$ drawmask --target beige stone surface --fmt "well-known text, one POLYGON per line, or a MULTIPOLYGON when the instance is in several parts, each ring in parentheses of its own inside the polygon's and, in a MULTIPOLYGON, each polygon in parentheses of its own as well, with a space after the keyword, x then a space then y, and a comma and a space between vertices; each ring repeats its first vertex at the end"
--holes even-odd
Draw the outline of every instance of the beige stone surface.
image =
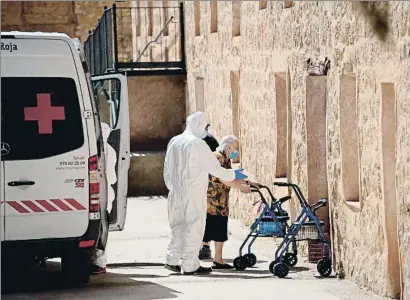
POLYGON ((22 26, 23 22, 22 14, 23 10, 23 3, 20 1, 7 2, 3 1, 2 3, 1 1, 1 23, 3 32, 5 30, 4 26, 11 26, 15 25, 22 26))
MULTIPOLYGON (((307 192, 306 196, 309 204, 313 204, 322 198, 328 198, 328 185, 327 174, 326 151, 326 90, 327 78, 324 76, 308 76, 306 79, 306 117, 307 169, 307 192)), ((325 222, 323 230, 328 233, 330 229, 329 218, 329 206, 318 209, 315 213, 325 222)))
POLYGON ((139 153, 139 154, 131 157, 128 181, 128 196, 130 197, 141 196, 166 195, 168 192, 163 179, 163 168, 165 153, 139 153))
POLYGON ((185 118, 185 85, 183 76, 151 76, 141 77, 137 76, 128 78, 128 86, 131 127, 131 151, 148 150, 165 150, 168 142, 173 136, 182 132, 182 125, 185 118))
MULTIPOLYGON (((195 103, 195 77, 204 77, 205 107, 218 138, 232 131, 232 110, 229 102, 231 90, 230 71, 240 72, 240 137, 242 144, 242 165, 253 180, 270 184, 274 181, 276 162, 276 149, 275 72, 288 72, 291 86, 291 161, 289 178, 300 186, 307 196, 308 192, 308 144, 306 114, 306 74, 305 62, 309 57, 330 58, 331 66, 328 76, 326 94, 326 148, 328 186, 337 272, 380 294, 394 296, 387 274, 387 258, 386 235, 391 234, 384 231, 384 207, 382 187, 382 156, 380 144, 381 134, 380 120, 381 82, 390 82, 395 84, 397 106, 396 191, 398 210, 398 225, 403 284, 403 299, 410 299, 410 194, 410 142, 408 131, 410 116, 408 105, 410 95, 409 58, 404 56, 404 46, 410 39, 410 3, 403 1, 390 2, 388 10, 390 32, 387 41, 383 43, 378 40, 368 22, 355 7, 355 3, 344 1, 294 1, 291 8, 283 9, 283 1, 268 1, 267 8, 260 11, 258 1, 243 1, 241 7, 241 35, 232 39, 232 3, 228 1, 218 1, 218 33, 210 33, 211 16, 209 2, 201 2, 200 21, 201 36, 195 36, 194 5, 186 2, 186 23, 189 103, 195 103), (357 75, 357 109, 359 156, 360 192, 361 208, 346 205, 343 192, 341 170, 342 162, 340 136, 340 119, 339 102, 340 75, 353 73, 357 75)), ((249 198, 234 194, 231 203, 233 216, 247 220, 252 218, 252 209, 249 198)))
POLYGON ((1 8, 2 12, 1 25, 2 31, 16 30, 21 31, 33 31, 56 32, 64 32, 71 36, 75 37, 75 30, 77 22, 75 11, 75 6, 73 1, 56 2, 50 1, 15 1, 11 2, 1 1, 1 8))
MULTIPOLYGON (((104 6, 111 8, 115 1, 2 1, 1 5, 2 9, 2 18, 1 20, 2 30, 14 30, 64 32, 73 37, 78 37, 83 42, 87 39, 89 30, 94 30, 104 11, 104 6)), ((131 39, 131 29, 130 10, 126 9, 123 10, 119 9, 118 18, 119 29, 123 29, 119 33, 120 47, 124 47, 122 43, 126 42, 131 39)), ((128 3, 119 2, 116 7, 130 7, 128 3)))

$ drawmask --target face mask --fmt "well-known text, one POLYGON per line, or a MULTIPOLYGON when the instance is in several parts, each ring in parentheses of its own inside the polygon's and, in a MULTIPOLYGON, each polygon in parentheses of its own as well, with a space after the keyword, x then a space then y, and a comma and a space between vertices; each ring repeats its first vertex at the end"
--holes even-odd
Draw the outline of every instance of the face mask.
POLYGON ((229 156, 230 159, 236 159, 238 157, 239 153, 239 152, 235 150, 236 151, 231 152, 231 154, 229 156))

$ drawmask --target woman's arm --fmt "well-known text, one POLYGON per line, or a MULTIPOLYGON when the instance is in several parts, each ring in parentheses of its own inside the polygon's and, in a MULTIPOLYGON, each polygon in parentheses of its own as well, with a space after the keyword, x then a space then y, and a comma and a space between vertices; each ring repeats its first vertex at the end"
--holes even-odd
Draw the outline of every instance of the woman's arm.
POLYGON ((231 182, 227 182, 222 180, 220 180, 220 182, 229 187, 238 189, 245 193, 250 193, 251 191, 250 187, 246 183, 245 181, 241 180, 235 180, 231 182))
POLYGON ((230 182, 225 181, 220 179, 220 182, 227 186, 234 188, 240 188, 241 184, 242 186, 243 181, 239 180, 235 180, 230 182))

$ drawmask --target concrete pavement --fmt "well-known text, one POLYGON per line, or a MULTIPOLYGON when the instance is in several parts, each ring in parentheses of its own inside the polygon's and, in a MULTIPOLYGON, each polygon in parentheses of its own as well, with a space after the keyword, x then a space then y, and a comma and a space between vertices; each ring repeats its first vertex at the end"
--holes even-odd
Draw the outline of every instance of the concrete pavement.
MULTIPOLYGON (((112 299, 120 300, 133 299, 143 300, 160 299, 230 299, 250 299, 259 297, 295 299, 314 300, 351 300, 355 299, 378 300, 386 299, 360 289, 351 281, 332 278, 317 278, 316 266, 305 262, 303 258, 299 258, 299 262, 286 279, 275 278, 267 268, 274 254, 275 242, 270 239, 259 239, 255 244, 254 252, 259 259, 255 267, 242 272, 233 270, 215 271, 208 276, 185 276, 172 274, 162 267, 164 253, 169 239, 170 232, 167 220, 166 199, 160 197, 130 198, 125 231, 110 234, 108 250, 109 269, 107 274, 93 277, 88 285, 71 289, 63 289, 58 263, 48 262, 48 268, 30 277, 9 286, 7 294, 2 294, 1 299, 112 299)), ((230 263, 238 254, 239 246, 249 230, 241 226, 237 220, 230 220, 230 239, 227 243, 225 253, 230 263)), ((6 286, 2 286, 3 292, 6 286)))

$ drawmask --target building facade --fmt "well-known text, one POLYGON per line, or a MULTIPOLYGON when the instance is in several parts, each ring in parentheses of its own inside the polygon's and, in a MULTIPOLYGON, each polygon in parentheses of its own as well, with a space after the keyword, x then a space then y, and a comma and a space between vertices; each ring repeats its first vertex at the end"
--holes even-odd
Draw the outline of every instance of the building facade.
MULTIPOLYGON (((382 295, 410 299, 410 182, 409 178, 410 160, 409 114, 410 86, 410 4, 404 1, 378 4, 379 15, 388 19, 386 37, 376 35, 372 26, 383 27, 374 16, 366 18, 367 11, 357 3, 341 1, 196 1, 185 3, 188 86, 187 112, 203 109, 208 113, 216 136, 233 133, 239 136, 242 150, 241 164, 253 180, 271 185, 275 180, 288 180, 299 185, 311 203, 321 196, 329 199, 329 212, 323 210, 320 216, 326 223, 325 228, 331 236, 335 257, 335 268, 339 276, 348 278, 382 295)), ((242 195, 231 202, 233 217, 249 220, 253 217, 249 199, 242 195)), ((297 211, 297 204, 289 208, 294 216, 297 211)))

